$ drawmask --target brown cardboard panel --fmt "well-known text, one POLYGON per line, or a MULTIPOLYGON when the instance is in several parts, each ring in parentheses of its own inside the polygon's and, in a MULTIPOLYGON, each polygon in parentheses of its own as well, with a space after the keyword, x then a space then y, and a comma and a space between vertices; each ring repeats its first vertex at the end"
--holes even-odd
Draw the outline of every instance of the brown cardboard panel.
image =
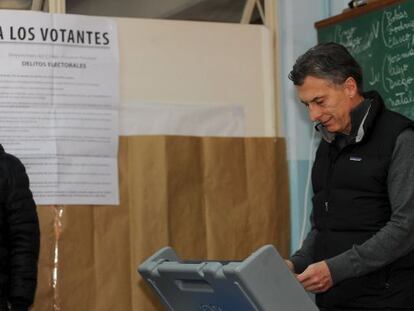
MULTIPOLYGON (((62 206, 63 214, 61 218, 61 234, 59 242, 59 257, 57 290, 58 304, 62 311, 68 310, 79 310, 80 304, 84 310, 131 310, 130 269, 130 227, 128 197, 128 182, 126 178, 128 174, 128 162, 126 153, 121 152, 119 156, 120 188, 120 206, 62 206)), ((127 141, 120 140, 120 150, 127 150, 127 141)))
POLYGON ((88 206, 71 206, 69 207, 61 206, 62 213, 61 222, 61 232, 58 241, 58 258, 56 298, 56 304, 67 310, 75 310, 80 301, 87 310, 96 310, 97 286, 95 277, 96 273, 96 264, 95 249, 93 209, 88 206))
POLYGON ((165 149, 165 137, 128 137, 128 176, 129 190, 128 194, 130 218, 130 254, 131 258, 130 271, 130 290, 132 294, 132 310, 140 310, 145 311, 158 310, 162 310, 157 299, 144 282, 138 275, 136 271, 137 265, 160 248, 170 244, 170 235, 167 187, 167 167, 165 149))
POLYGON ((213 259, 224 259, 232 260, 245 258, 246 252, 245 242, 248 220, 246 216, 249 210, 246 176, 246 158, 244 138, 207 138, 203 140, 203 147, 204 163, 203 167, 204 181, 204 196, 206 207, 207 237, 208 258, 213 259))
POLYGON ((39 258, 38 273, 38 284, 36 292, 35 302, 36 308, 33 308, 33 311, 54 311, 53 298, 54 294, 53 281, 54 255, 55 239, 54 220, 55 222, 55 211, 53 207, 47 206, 38 206, 37 209, 41 232, 41 250, 39 258))
POLYGON ((248 220, 248 228, 249 232, 246 235, 246 242, 245 244, 247 255, 256 249, 266 244, 277 244, 278 240, 278 229, 280 225, 277 218, 277 211, 280 206, 277 201, 277 197, 274 185, 280 173, 276 171, 276 153, 275 143, 270 143, 265 139, 246 139, 246 169, 247 173, 246 180, 248 192, 248 196, 249 208, 245 216, 248 220))
POLYGON ((118 157, 119 161, 120 197, 120 206, 100 206, 93 207, 94 213, 94 235, 95 269, 96 289, 97 293, 96 302, 96 310, 128 310, 132 309, 131 277, 130 262, 131 258, 130 253, 130 247, 131 243, 130 236, 130 225, 129 184, 128 178, 129 164, 127 151, 128 149, 128 140, 120 139, 120 150, 122 150, 118 157))
POLYGON ((39 283, 34 311, 61 311, 84 310, 92 311, 135 310, 144 311, 163 310, 158 300, 136 272, 137 265, 163 246, 172 245, 181 258, 242 259, 264 244, 275 244, 284 256, 289 253, 289 211, 287 169, 284 139, 266 138, 207 138, 163 136, 142 137, 121 137, 119 154, 120 206, 56 206, 39 208, 42 234, 42 245, 39 267, 39 283), (55 255, 58 259, 56 274, 56 286, 52 286, 55 255))
POLYGON ((202 143, 200 139, 195 139, 191 137, 168 137, 166 141, 167 187, 170 234, 170 244, 175 246, 175 250, 183 258, 206 258, 207 252, 206 236, 205 207, 203 196, 203 177, 202 168, 203 164, 202 143))
MULTIPOLYGON (((246 138, 246 152, 248 160, 246 161, 247 173, 247 180, 249 192, 249 217, 250 221, 249 226, 253 237, 248 244, 250 248, 256 249, 261 246, 267 244, 274 244, 278 249, 282 256, 288 257, 290 250, 290 223, 289 204, 288 187, 288 178, 284 139, 275 138, 272 144, 267 138, 246 138)), ((248 250, 251 254, 252 249, 248 250)))
POLYGON ((274 145, 275 149, 276 161, 275 160, 276 168, 275 170, 277 177, 274 187, 276 195, 276 200, 278 208, 276 209, 277 213, 277 247, 282 256, 286 258, 290 255, 290 216, 290 200, 289 183, 286 140, 282 138, 277 138, 274 145))

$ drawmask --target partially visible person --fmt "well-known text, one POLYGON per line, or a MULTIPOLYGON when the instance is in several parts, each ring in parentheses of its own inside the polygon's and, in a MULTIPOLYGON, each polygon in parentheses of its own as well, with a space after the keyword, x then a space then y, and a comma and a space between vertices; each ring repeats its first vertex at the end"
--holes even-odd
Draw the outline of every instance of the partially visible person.
POLYGON ((363 92, 363 79, 361 67, 343 46, 335 43, 326 43, 315 46, 298 58, 289 76, 295 86, 301 102, 308 108, 310 120, 316 123, 315 128, 322 136, 312 169, 313 207, 311 218, 312 228, 302 246, 287 262, 291 270, 298 274, 297 278, 306 290, 316 293, 316 303, 322 311, 353 310, 414 310, 414 123, 407 118, 386 108, 380 95, 375 91, 363 92))
POLYGON ((3 147, 0 144, 0 311, 27 311, 30 306, 33 303, 37 280, 37 267, 39 252, 39 225, 36 210, 36 206, 29 188, 29 180, 24 167, 20 160, 4 151, 3 147))

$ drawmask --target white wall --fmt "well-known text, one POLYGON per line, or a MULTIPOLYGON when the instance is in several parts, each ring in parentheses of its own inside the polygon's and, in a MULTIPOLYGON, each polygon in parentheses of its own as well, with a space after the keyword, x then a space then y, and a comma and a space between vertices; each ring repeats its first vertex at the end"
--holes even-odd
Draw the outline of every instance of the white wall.
POLYGON ((348 4, 350 0, 330 0, 330 16, 341 14, 344 9, 347 8, 348 8, 348 4))

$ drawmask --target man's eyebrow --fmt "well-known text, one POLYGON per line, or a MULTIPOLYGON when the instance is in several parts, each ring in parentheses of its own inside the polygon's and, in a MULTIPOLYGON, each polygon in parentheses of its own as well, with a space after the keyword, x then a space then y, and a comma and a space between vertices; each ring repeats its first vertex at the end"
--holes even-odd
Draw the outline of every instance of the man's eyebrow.
POLYGON ((307 105, 311 102, 319 101, 319 100, 323 99, 323 96, 317 96, 315 97, 309 101, 307 101, 301 100, 302 103, 306 105, 307 105))

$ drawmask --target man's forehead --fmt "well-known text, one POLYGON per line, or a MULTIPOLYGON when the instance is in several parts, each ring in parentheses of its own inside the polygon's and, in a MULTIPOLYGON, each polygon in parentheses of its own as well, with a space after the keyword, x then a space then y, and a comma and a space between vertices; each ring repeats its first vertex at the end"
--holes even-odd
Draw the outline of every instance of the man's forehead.
POLYGON ((297 86, 297 93, 300 100, 304 103, 308 103, 316 100, 321 99, 326 96, 328 89, 326 88, 310 87, 306 87, 304 88, 299 86, 298 88, 297 86))

